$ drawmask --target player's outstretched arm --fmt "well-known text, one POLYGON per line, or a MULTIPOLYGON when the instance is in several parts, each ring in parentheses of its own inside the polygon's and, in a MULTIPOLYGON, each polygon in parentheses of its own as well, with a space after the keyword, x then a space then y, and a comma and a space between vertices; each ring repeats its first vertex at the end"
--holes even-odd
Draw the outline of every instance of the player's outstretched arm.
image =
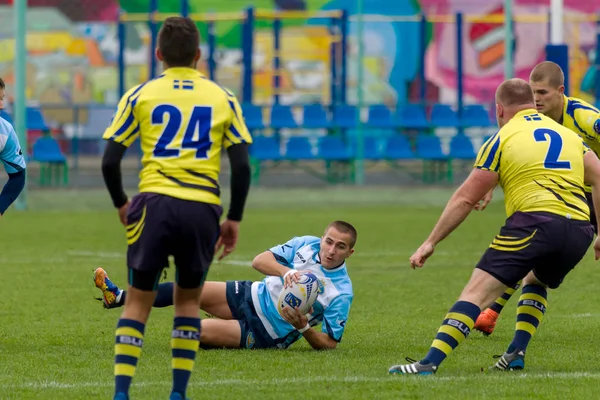
POLYGON ((448 202, 437 223, 426 241, 421 246, 410 259, 412 268, 422 267, 427 259, 433 254, 434 247, 456 229, 466 218, 476 205, 488 192, 494 188, 498 181, 498 174, 494 172, 475 168, 465 181, 456 191, 448 202))
POLYGON ((248 148, 246 143, 240 143, 228 147, 227 150, 231 168, 230 188, 231 192, 230 203, 226 221, 221 224, 221 234, 216 244, 215 255, 223 248, 222 252, 218 257, 219 261, 235 250, 239 233, 239 224, 242 219, 246 201, 250 186, 251 174, 248 148))
POLYGON ((274 255, 271 251, 266 251, 256 256, 252 262, 252 267, 263 274, 269 276, 277 276, 284 277, 286 273, 294 270, 279 263, 276 259, 274 255))
POLYGON ((105 183, 114 205, 119 211, 119 217, 123 225, 127 225, 126 215, 128 200, 123 188, 121 170, 121 161, 127 148, 127 147, 122 144, 118 143, 108 139, 105 149, 102 161, 102 171, 105 183))

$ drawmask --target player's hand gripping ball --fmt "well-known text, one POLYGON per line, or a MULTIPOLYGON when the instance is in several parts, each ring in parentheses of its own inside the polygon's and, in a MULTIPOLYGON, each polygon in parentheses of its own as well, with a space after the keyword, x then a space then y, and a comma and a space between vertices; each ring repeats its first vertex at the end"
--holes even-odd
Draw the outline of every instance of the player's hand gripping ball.
POLYGON ((291 287, 282 289, 277 302, 278 310, 281 314, 281 310, 285 307, 288 306, 292 308, 298 307, 300 314, 307 314, 317 299, 320 283, 317 277, 311 273, 306 273, 302 275, 297 283, 293 283, 291 287))

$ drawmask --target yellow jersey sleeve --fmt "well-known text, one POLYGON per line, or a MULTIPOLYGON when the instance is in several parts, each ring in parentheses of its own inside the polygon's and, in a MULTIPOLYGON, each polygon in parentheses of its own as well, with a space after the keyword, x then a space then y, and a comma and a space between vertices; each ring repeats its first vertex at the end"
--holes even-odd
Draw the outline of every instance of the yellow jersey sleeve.
POLYGON ((501 155, 500 146, 501 143, 500 138, 500 131, 490 138, 484 143, 479 151, 475 162, 474 167, 479 169, 486 170, 494 172, 499 172, 500 162, 500 153, 501 155))
POLYGON ((239 103, 235 96, 228 96, 228 101, 231 111, 231 119, 229 124, 226 128, 225 134, 223 142, 223 147, 226 148, 236 144, 244 144, 242 143, 251 144, 252 142, 252 138, 245 123, 239 103))
POLYGON ((135 106, 139 97, 143 85, 140 85, 133 88, 124 95, 120 101, 116 112, 110 125, 103 134, 103 139, 110 140, 128 147, 132 144, 139 135, 140 126, 135 114, 135 106))
POLYGON ((574 108, 573 114, 574 112, 574 120, 586 137, 586 138, 597 141, 600 141, 600 113, 593 109, 583 106, 574 108))

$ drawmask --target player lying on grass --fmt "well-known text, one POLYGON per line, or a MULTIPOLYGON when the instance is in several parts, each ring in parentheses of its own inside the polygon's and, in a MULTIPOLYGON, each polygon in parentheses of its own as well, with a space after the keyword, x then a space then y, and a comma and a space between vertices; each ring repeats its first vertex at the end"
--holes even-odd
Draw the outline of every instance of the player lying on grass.
MULTIPOLYGON (((9 122, 0 117, 0 158, 9 177, 0 195, 0 216, 4 214, 8 208, 17 198, 24 188, 26 176, 26 165, 18 139, 15 130, 9 122)), ((0 110, 4 109, 5 85, 4 81, 0 77, 0 110)))
MULTIPOLYGON (((565 96, 564 74, 560 66, 552 62, 545 61, 535 66, 530 75, 530 84, 533 88, 537 111, 547 116, 578 134, 583 140, 596 154, 600 154, 600 111, 590 104, 580 99, 565 96)), ((514 287, 509 288, 496 300, 492 306, 481 313, 475 324, 474 329, 481 331, 486 336, 491 334, 495 328, 498 317, 507 302, 522 283, 518 282, 514 287)), ((595 229, 597 224, 589 185, 584 192, 590 209, 590 222, 595 229)), ((484 209, 492 197, 491 191, 477 208, 484 209)))
MULTIPOLYGON (((282 245, 278 245, 256 256, 251 266, 268 277, 259 282, 246 281, 206 282, 202 291, 200 301, 202 310, 216 318, 202 320, 200 341, 202 348, 287 348, 303 336, 314 349, 334 349, 341 340, 353 298, 352 284, 347 272, 345 260, 353 254, 357 236, 355 228, 347 222, 335 221, 328 225, 322 238, 310 236, 296 237, 282 245), (277 299, 283 287, 298 281, 300 274, 310 272, 317 276, 321 284, 318 297, 311 314, 303 315, 287 306, 282 317, 277 310, 277 299), (311 328, 322 322, 321 332, 311 328)), ((125 303, 126 292, 112 283, 103 269, 98 267, 94 274, 95 285, 103 292, 103 302, 106 309, 120 307, 125 303)), ((154 307, 165 307, 173 305, 173 283, 164 283, 159 285, 154 307)))
MULTIPOLYGON (((592 185, 596 211, 600 210, 600 160, 575 133, 536 111, 533 90, 528 83, 520 79, 511 79, 501 84, 496 93, 496 114, 500 130, 485 143, 480 150, 473 170, 467 179, 453 195, 428 238, 410 258, 411 268, 421 268, 434 251, 435 246, 454 231, 464 220, 486 193, 499 183, 505 195, 507 221, 481 258, 459 298, 444 319, 428 353, 419 361, 407 359, 410 363, 390 367, 390 373, 407 374, 431 374, 436 372, 443 361, 469 334, 482 308, 489 306, 507 288, 523 279, 523 286, 517 309, 517 322, 513 340, 493 368, 501 370, 523 369, 527 347, 543 318, 547 305, 547 288, 557 289, 565 277, 583 258, 593 240, 594 231, 589 222, 589 210, 584 193, 584 182, 592 185)), ((600 255, 600 240, 594 244, 597 260, 600 255)))

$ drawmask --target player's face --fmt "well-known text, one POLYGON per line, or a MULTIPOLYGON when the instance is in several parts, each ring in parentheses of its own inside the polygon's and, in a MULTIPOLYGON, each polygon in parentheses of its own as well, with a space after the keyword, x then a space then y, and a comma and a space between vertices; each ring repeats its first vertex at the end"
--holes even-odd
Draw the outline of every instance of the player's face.
POLYGON ((530 84, 534 92, 534 96, 538 112, 546 115, 556 110, 561 107, 561 101, 563 97, 564 90, 564 86, 559 86, 558 88, 552 87, 547 80, 538 82, 534 82, 530 81, 530 84))
POLYGON ((0 89, 0 110, 4 109, 4 103, 5 93, 5 89, 0 89))
POLYGON ((349 234, 340 232, 333 227, 332 227, 327 230, 322 238, 321 237, 320 254, 321 264, 326 268, 335 268, 342 264, 346 258, 347 258, 355 251, 350 245, 352 238, 349 234))

